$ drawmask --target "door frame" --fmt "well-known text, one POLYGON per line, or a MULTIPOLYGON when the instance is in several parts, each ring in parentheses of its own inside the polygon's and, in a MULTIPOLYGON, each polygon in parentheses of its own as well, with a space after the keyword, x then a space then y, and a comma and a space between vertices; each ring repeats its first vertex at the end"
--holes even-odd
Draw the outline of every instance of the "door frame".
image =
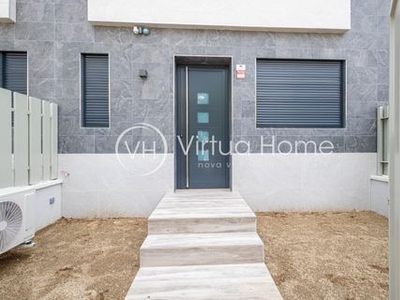
MULTIPOLYGON (((233 59, 232 56, 204 55, 173 55, 173 116, 174 120, 173 139, 174 169, 174 190, 187 190, 185 189, 178 189, 177 185, 178 179, 178 160, 177 141, 176 141, 178 130, 178 103, 177 80, 177 75, 176 71, 178 65, 197 66, 215 66, 226 67, 228 70, 228 85, 227 89, 228 97, 228 138, 228 142, 231 143, 232 139, 233 119, 232 112, 233 82, 232 63, 233 59)), ((230 166, 228 170, 229 190, 233 190, 233 172, 232 153, 229 157, 229 162, 230 166)), ((190 191, 190 188, 186 189, 190 191)))

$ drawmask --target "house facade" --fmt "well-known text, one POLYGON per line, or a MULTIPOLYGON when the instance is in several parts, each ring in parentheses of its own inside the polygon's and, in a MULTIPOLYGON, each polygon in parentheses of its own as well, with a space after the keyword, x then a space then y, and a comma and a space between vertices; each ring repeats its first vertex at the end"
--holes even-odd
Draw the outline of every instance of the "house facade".
POLYGON ((370 209, 370 177, 376 170, 376 108, 388 104, 389 90, 389 20, 390 0, 262 1, 255 0, 249 3, 238 1, 200 1, 111 1, 77 0, 59 1, 8 0, 0 2, 0 50, 2 57, 2 87, 23 91, 11 74, 26 74, 26 94, 57 103, 59 107, 59 168, 64 180, 62 191, 62 214, 67 217, 110 216, 148 216, 165 193, 180 189, 221 188, 238 191, 255 211, 300 211, 370 209), (21 69, 19 55, 26 58, 26 70, 21 69))

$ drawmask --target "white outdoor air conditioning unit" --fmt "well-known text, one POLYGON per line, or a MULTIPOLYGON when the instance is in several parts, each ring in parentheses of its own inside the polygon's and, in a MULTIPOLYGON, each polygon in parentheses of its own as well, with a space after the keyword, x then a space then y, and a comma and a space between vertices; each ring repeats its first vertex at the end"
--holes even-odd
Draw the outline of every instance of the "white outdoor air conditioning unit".
POLYGON ((33 238, 35 231, 35 190, 26 190, 23 192, 16 192, 0 193, 0 253, 1 254, 33 238))

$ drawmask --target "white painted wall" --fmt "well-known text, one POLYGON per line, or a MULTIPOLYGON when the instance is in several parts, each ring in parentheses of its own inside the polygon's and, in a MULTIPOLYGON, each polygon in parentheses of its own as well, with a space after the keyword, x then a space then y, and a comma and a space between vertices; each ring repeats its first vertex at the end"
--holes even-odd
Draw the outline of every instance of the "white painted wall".
POLYGON ((390 67, 390 116, 389 120, 390 126, 390 154, 389 158, 390 196, 389 238, 390 250, 390 300, 396 300, 400 299, 400 256, 399 258, 400 249, 400 160, 400 88, 399 84, 400 80, 400 7, 398 0, 393 0, 391 16, 391 32, 390 67))
MULTIPOLYGON (((166 155, 166 161, 158 171, 151 175, 142 177, 131 173, 120 165, 115 154, 59 154, 59 169, 62 173, 66 172, 69 174, 64 180, 62 195, 63 199, 62 210, 63 216, 68 217, 112 217, 149 216, 166 192, 173 192, 174 180, 173 154, 166 155)), ((143 161, 138 163, 133 172, 142 168, 146 174, 148 165, 151 164, 152 156, 151 154, 143 161)))
MULTIPOLYGON (((366 153, 349 154, 315 155, 311 154, 273 155, 268 154, 234 155, 233 160, 233 182, 234 190, 240 192, 253 209, 257 211, 307 211, 350 210, 354 209, 371 210, 370 193, 370 176, 375 173, 376 163, 376 154, 366 153)), ((115 154, 59 154, 60 171, 70 173, 64 180, 62 194, 63 199, 62 208, 62 215, 66 217, 107 217, 130 216, 148 216, 165 194, 174 190, 174 154, 168 154, 164 165, 156 172, 150 176, 142 177, 131 174, 120 165, 115 154)), ((137 165, 137 169, 146 168, 149 162, 148 160, 137 165)))
POLYGON ((225 1, 205 0, 175 0, 171 1, 161 0, 134 1, 129 0, 88 0, 88 18, 90 22, 99 25, 140 25, 168 27, 233 29, 246 30, 266 30, 304 32, 326 31, 331 32, 341 32, 351 29, 351 0, 278 0, 252 0, 248 1, 236 0, 225 1))
POLYGON ((0 22, 15 22, 16 20, 16 0, 0 0, 0 22))
POLYGON ((370 154, 356 153, 352 154, 333 154, 329 155, 317 154, 292 154, 288 155, 274 154, 233 155, 234 190, 239 192, 255 211, 315 211, 338 210, 370 210, 369 192, 370 176, 375 172, 376 164, 376 154, 370 154))
POLYGON ((370 182, 370 193, 371 211, 373 211, 388 218, 389 216, 389 187, 388 176, 372 176, 370 182))

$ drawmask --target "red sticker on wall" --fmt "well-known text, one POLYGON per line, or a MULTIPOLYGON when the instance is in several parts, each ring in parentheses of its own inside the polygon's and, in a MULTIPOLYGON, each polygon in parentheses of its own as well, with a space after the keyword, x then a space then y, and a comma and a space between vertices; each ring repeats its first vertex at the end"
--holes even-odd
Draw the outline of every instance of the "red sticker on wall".
POLYGON ((245 79, 246 77, 246 65, 236 65, 236 79, 245 79))

